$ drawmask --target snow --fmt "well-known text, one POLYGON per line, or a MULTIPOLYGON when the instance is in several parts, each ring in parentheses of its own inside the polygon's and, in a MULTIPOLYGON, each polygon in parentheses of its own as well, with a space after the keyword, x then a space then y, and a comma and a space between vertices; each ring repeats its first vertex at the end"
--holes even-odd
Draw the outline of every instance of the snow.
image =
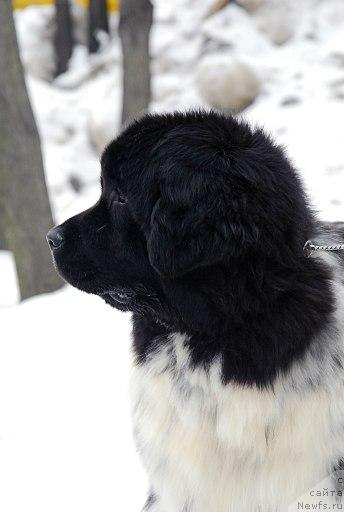
POLYGON ((128 361, 129 317, 112 309, 97 298, 67 288, 61 292, 32 299, 19 306, 0 311, 2 334, 0 345, 0 510, 4 512, 35 511, 61 512, 92 511, 113 511, 124 505, 126 511, 139 511, 146 494, 146 480, 135 451, 132 438, 127 395, 128 361))
MULTIPOLYGON (((127 392, 130 333, 129 316, 114 311, 99 299, 66 287, 57 293, 34 298, 19 305, 14 263, 10 253, 0 251, 0 458, 0 511, 5 512, 55 511, 73 512, 118 510, 137 512, 144 501, 147 483, 134 447, 129 416, 127 392)), ((213 0, 156 0, 154 25, 151 41, 153 83, 152 111, 160 111, 208 106, 198 93, 196 71, 201 58, 241 59, 251 64, 259 74, 262 85, 261 93, 243 115, 253 123, 262 125, 283 145, 301 173, 314 206, 323 219, 340 220, 344 218, 342 191, 344 186, 343 126, 344 112, 344 4, 342 0, 278 0, 242 1, 247 10, 231 4, 213 17, 206 17, 213 0), (279 40, 278 23, 283 25, 285 44, 279 40), (270 2, 276 6, 264 20, 266 5, 270 2), (292 5, 288 16, 280 16, 292 5)), ((51 63, 52 10, 47 7, 32 7, 15 15, 29 90, 41 137, 48 187, 56 221, 60 222, 95 202, 99 193, 99 158, 103 146, 120 129, 121 73, 121 53, 116 29, 119 18, 112 16, 112 38, 102 38, 102 52, 89 58, 83 45, 86 22, 82 9, 75 9, 77 44, 68 72, 53 82, 51 63)))

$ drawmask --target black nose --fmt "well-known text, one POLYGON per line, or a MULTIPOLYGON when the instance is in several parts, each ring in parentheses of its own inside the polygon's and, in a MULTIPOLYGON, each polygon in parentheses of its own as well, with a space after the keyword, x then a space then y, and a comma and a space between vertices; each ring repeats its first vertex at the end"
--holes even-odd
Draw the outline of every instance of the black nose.
POLYGON ((48 231, 46 238, 51 249, 53 250, 58 248, 62 245, 64 241, 62 229, 59 227, 55 227, 51 229, 48 231))

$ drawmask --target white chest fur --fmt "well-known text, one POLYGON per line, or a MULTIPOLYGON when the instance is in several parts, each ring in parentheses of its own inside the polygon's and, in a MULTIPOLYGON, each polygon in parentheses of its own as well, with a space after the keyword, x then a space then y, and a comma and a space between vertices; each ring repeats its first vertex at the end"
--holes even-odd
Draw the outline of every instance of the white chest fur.
MULTIPOLYGON (((134 366, 132 378, 132 398, 134 425, 138 445, 154 491, 159 497, 159 501, 152 510, 159 512, 255 512, 286 511, 288 505, 328 474, 332 465, 344 451, 344 389, 338 375, 317 386, 307 385, 304 372, 311 372, 312 357, 293 369, 289 376, 277 380, 273 390, 262 390, 257 388, 222 384, 220 376, 221 361, 215 361, 208 371, 190 368, 188 351, 183 335, 175 334, 171 336, 171 344, 157 352, 143 366, 134 366)), ((330 358, 321 362, 324 373, 334 375, 330 358)))

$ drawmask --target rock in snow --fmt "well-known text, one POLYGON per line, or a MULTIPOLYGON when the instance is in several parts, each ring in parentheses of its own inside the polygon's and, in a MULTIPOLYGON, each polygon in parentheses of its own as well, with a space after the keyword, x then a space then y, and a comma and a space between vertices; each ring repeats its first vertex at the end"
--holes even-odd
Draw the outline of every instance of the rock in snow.
POLYGON ((282 45, 291 40, 294 35, 304 7, 304 2, 296 2, 293 0, 285 0, 284 2, 280 2, 280 0, 263 0, 255 11, 251 13, 252 19, 257 28, 273 43, 277 45, 282 45))
POLYGON ((220 109, 228 110, 236 113, 242 111, 252 103, 260 93, 261 83, 259 76, 250 64, 239 58, 228 55, 208 55, 201 60, 198 66, 196 76, 196 81, 200 94, 207 103, 213 107, 220 109))

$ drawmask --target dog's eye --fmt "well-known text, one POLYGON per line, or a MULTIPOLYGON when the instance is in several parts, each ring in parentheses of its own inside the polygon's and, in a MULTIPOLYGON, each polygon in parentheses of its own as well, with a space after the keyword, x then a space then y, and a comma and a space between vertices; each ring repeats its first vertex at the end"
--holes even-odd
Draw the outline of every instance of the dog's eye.
POLYGON ((117 188, 116 187, 113 191, 113 195, 112 202, 114 203, 125 204, 127 203, 127 199, 121 191, 117 188))

